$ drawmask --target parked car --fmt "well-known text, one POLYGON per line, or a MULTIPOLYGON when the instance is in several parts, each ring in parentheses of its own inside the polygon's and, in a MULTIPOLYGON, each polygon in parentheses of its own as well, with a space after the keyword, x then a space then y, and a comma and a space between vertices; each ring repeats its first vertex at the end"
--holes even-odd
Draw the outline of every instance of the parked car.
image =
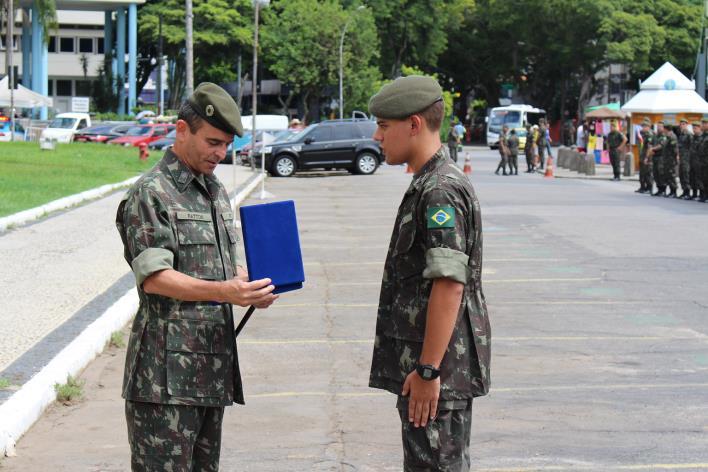
MULTIPOLYGON (((11 121, 9 117, 4 116, 0 116, 0 142, 8 142, 12 140, 11 121)), ((14 141, 25 141, 25 130, 16 120, 15 124, 14 141)))
MULTIPOLYGON (((375 122, 362 119, 348 119, 344 120, 331 120, 311 125, 301 132, 282 142, 266 145, 263 150, 266 159, 265 167, 271 174, 281 177, 292 176, 297 170, 324 169, 344 169, 357 174, 373 174, 381 163, 383 158, 378 143, 372 139, 376 126, 375 122)), ((260 154, 255 154, 254 159, 260 166, 260 154)))
POLYGON ((60 113, 50 123, 48 127, 42 130, 40 137, 41 141, 54 140, 59 143, 68 143, 72 141, 75 133, 91 126, 91 117, 86 113, 60 113))
POLYGON ((122 124, 118 125, 114 124, 104 124, 92 126, 76 132, 74 135, 74 141, 79 142, 91 142, 104 143, 112 139, 125 135, 129 129, 136 125, 132 124, 122 124))
MULTIPOLYGON (((269 131, 263 134, 266 137, 259 139, 256 143, 256 147, 253 154, 258 156, 262 155, 263 146, 282 143, 290 139, 295 135, 301 132, 301 129, 287 129, 289 130, 276 131, 269 131)), ((242 148, 239 157, 243 166, 250 166, 249 156, 251 155, 251 149, 252 143, 250 142, 242 148)), ((259 161, 258 160, 260 166, 260 159, 259 161)))
POLYGON ((138 125, 131 127, 125 135, 108 141, 109 144, 118 144, 128 146, 133 146, 137 147, 143 144, 147 144, 165 137, 171 131, 175 129, 175 125, 157 124, 147 124, 145 125, 138 125))
POLYGON ((173 129, 164 137, 155 141, 151 142, 148 146, 149 149, 154 150, 164 150, 168 149, 173 146, 176 138, 176 129, 173 129))

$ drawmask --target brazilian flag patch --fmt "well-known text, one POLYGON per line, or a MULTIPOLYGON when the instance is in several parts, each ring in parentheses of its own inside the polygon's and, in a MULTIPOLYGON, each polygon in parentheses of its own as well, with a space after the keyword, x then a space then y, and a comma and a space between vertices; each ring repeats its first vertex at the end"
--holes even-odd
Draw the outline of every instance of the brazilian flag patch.
POLYGON ((442 207, 432 207, 427 209, 427 228, 430 229, 451 228, 455 228, 455 209, 451 206, 444 206, 442 207))

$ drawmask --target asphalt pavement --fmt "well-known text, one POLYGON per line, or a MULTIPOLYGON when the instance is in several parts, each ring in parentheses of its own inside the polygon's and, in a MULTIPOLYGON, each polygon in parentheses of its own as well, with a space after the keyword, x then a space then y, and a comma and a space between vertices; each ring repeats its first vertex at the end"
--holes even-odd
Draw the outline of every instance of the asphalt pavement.
MULTIPOLYGON (((492 388, 489 396, 474 400, 472 441, 473 470, 489 472, 518 471, 708 470, 708 252, 708 205, 634 194, 635 182, 544 178, 540 175, 494 176, 498 153, 482 148, 468 148, 473 158, 473 181, 481 203, 484 220, 484 290, 488 300, 492 330, 492 388)), ((296 200, 308 281, 304 290, 284 295, 272 309, 256 313, 243 333, 239 348, 247 406, 227 408, 222 447, 222 471, 401 471, 400 428, 393 395, 367 388, 380 279, 396 208, 411 178, 402 167, 384 167, 371 176, 352 176, 346 173, 309 173, 286 179, 268 179, 267 188, 276 198, 296 200)), ((72 406, 54 405, 17 445, 18 457, 0 460, 0 470, 127 471, 129 460, 120 389, 124 350, 110 349, 85 370, 86 399, 72 406)))

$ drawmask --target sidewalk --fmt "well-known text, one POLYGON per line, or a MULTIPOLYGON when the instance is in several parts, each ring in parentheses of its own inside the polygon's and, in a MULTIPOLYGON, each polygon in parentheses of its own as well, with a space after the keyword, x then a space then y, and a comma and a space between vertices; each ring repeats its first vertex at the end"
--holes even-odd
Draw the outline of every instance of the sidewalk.
MULTIPOLYGON (((0 390, 0 406, 46 365, 134 284, 134 279, 122 255, 122 245, 115 227, 115 211, 125 190, 121 190, 100 199, 70 210, 57 213, 37 222, 0 234, 0 258, 3 262, 0 283, 3 288, 0 310, 0 325, 4 334, 0 339, 0 378, 9 381, 10 387, 0 390)), ((217 174, 230 193, 241 188, 254 174, 248 169, 238 166, 221 166, 217 170, 217 174)))

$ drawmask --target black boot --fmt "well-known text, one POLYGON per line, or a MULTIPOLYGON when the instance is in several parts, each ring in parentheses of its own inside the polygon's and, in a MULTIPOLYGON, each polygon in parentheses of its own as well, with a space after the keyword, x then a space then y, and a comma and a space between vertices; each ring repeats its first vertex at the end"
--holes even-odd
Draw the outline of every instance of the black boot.
POLYGON ((677 198, 677 192, 676 188, 670 188, 670 193, 664 196, 667 198, 669 198, 674 197, 672 198, 677 198))

